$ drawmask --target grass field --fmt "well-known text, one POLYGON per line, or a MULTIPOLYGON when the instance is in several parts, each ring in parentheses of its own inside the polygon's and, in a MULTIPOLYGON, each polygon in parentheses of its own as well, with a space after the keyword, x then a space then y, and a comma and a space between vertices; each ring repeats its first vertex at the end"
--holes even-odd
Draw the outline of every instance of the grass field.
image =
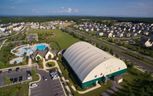
POLYGON ((15 85, 2 88, 0 88, 0 96, 28 96, 28 83, 22 83, 24 84, 19 84, 15 85))
POLYGON ((66 33, 61 31, 62 30, 46 30, 42 29, 36 30, 32 29, 28 31, 30 32, 28 33, 37 33, 38 35, 39 40, 38 42, 42 43, 46 43, 50 44, 50 45, 52 48, 53 49, 59 50, 67 48, 74 43, 78 41, 80 41, 76 38, 75 38, 72 36, 66 33))
POLYGON ((0 68, 6 68, 4 67, 14 66, 9 64, 9 60, 11 60, 13 56, 10 52, 11 49, 15 47, 13 44, 9 44, 11 45, 4 46, 1 48, 0 53, 0 68))

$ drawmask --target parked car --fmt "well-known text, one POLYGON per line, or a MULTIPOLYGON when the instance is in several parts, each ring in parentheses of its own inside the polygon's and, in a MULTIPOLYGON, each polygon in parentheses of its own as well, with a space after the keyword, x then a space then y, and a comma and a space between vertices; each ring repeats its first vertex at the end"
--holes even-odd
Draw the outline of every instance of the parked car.
POLYGON ((30 80, 32 79, 32 76, 30 75, 32 75, 30 71, 26 71, 27 75, 27 79, 30 80))
POLYGON ((10 73, 12 70, 13 69, 8 69, 8 73, 10 73))
POLYGON ((30 76, 29 74, 27 77, 28 80, 31 80, 32 78, 31 74, 30 76))
POLYGON ((42 76, 43 80, 47 81, 47 77, 43 76, 43 78, 42 76))
POLYGON ((13 78, 10 78, 10 81, 13 82, 13 78))
POLYGON ((32 71, 27 70, 26 73, 30 75, 32 75, 31 72, 32 71))
POLYGON ((52 71, 49 73, 52 79, 54 80, 59 78, 59 76, 58 71, 52 71))
POLYGON ((16 70, 17 71, 21 68, 17 67, 16 70))
POLYGON ((22 81, 23 77, 21 76, 19 76, 19 81, 22 81))
POLYGON ((32 83, 30 86, 30 88, 34 88, 38 86, 36 83, 32 83))
POLYGON ((18 78, 14 78, 13 81, 13 83, 16 83, 18 80, 18 78))
POLYGON ((3 71, 0 71, 0 75, 2 72, 3 71))

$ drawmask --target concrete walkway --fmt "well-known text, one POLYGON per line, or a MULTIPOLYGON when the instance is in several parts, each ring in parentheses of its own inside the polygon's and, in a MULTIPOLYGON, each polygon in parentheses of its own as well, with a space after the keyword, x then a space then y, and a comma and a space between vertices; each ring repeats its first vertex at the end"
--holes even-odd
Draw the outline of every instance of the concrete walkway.
MULTIPOLYGON (((20 66, 16 66, 4 68, 0 69, 0 70, 4 72, 4 71, 8 71, 8 69, 14 69, 14 71, 17 67, 22 68, 26 68, 30 66, 27 65, 18 65, 20 66)), ((37 64, 31 64, 33 65, 29 67, 37 67, 37 64)))
MULTIPOLYGON (((39 77, 40 78, 36 81, 31 82, 30 81, 29 86, 33 83, 37 83, 41 81, 41 77, 40 74, 37 73, 37 74, 39 77)), ((31 93, 30 86, 28 90, 29 90, 28 96, 31 96, 31 93)))
POLYGON ((98 83, 97 85, 91 88, 84 90, 86 91, 80 91, 78 90, 73 86, 70 87, 75 91, 76 91, 80 94, 84 94, 94 90, 101 87, 100 83, 99 85, 98 83))
POLYGON ((32 60, 29 56, 28 59, 28 66, 30 66, 31 68, 32 64, 32 60))
POLYGON ((0 47, 0 51, 1 49, 7 40, 6 38, 2 43, 0 47))

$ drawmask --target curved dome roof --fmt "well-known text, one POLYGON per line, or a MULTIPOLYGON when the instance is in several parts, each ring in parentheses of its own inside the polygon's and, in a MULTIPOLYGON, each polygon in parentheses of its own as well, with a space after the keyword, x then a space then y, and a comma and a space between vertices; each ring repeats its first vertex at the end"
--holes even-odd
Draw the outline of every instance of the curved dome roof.
POLYGON ((108 74, 115 71, 115 70, 117 71, 118 67, 121 71, 121 69, 125 69, 126 67, 125 63, 119 59, 118 59, 114 57, 108 53, 86 42, 78 42, 72 45, 65 51, 63 55, 64 57, 75 72, 81 81, 84 82, 91 81, 89 80, 95 79, 95 75, 99 77, 100 77, 99 74, 107 75, 108 74))

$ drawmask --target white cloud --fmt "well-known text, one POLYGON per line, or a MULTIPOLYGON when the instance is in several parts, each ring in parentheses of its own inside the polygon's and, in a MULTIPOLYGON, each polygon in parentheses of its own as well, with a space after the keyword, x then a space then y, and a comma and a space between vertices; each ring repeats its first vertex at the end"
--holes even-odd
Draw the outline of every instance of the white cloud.
POLYGON ((71 13, 72 12, 72 8, 68 8, 67 7, 66 12, 71 13))
POLYGON ((77 9, 72 8, 68 7, 69 8, 62 7, 57 10, 55 11, 58 13, 76 13, 80 11, 77 9))
POLYGON ((35 8, 31 9, 31 12, 35 14, 70 14, 77 13, 80 11, 78 9, 67 7, 69 8, 63 7, 59 7, 61 8, 51 9, 47 9, 39 8, 35 8))

